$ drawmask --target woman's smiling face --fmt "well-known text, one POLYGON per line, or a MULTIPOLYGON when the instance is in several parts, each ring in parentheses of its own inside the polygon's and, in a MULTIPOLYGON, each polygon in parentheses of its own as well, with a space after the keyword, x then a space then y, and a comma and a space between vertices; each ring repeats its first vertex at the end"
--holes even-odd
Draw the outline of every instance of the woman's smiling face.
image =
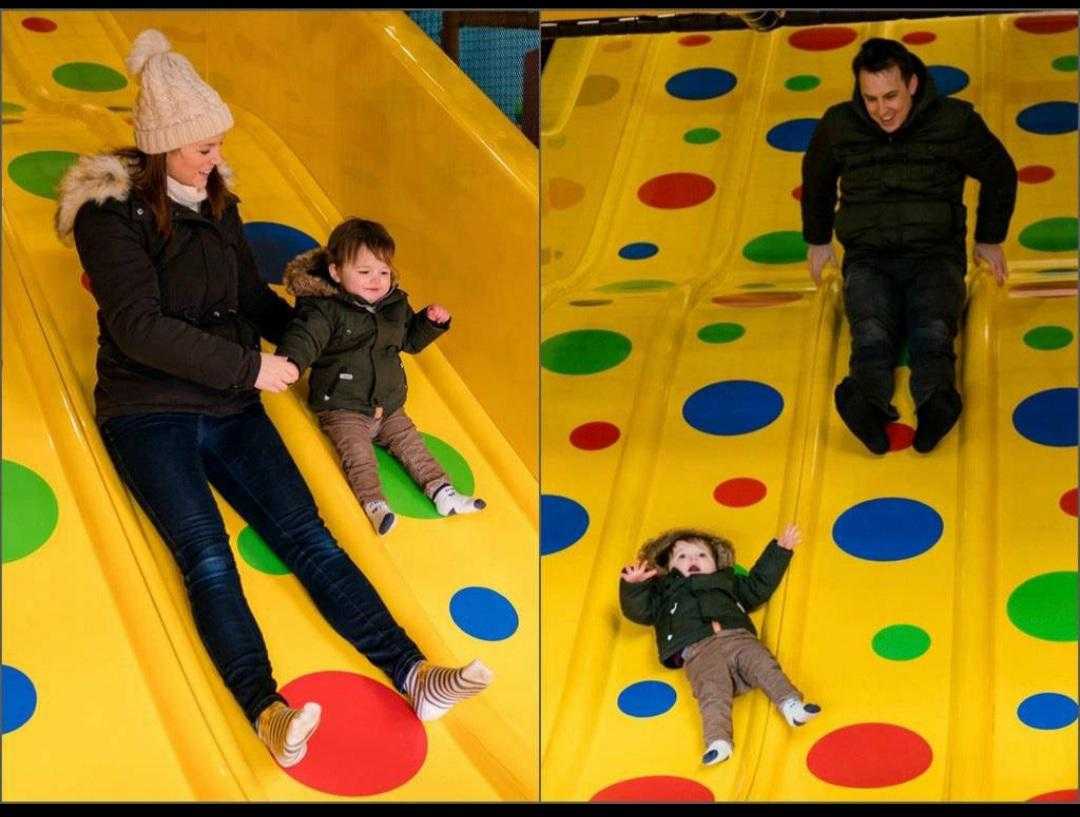
POLYGON ((169 176, 179 183, 201 190, 205 190, 209 176, 215 167, 222 162, 221 150, 224 138, 223 134, 202 141, 186 145, 166 153, 166 169, 169 176))

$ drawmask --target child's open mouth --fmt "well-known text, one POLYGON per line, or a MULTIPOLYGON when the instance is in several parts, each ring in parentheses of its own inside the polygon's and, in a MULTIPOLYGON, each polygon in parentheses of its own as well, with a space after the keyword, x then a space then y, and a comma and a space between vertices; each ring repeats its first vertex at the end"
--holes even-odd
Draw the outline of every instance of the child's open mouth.
POLYGON ((696 565, 693 565, 688 568, 688 572, 691 573, 696 573, 701 571, 700 567, 696 565))

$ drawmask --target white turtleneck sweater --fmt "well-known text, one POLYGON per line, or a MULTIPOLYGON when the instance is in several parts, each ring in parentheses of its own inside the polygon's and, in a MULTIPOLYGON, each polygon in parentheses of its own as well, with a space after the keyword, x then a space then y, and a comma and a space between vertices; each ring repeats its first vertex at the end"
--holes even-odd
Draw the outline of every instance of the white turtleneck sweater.
POLYGON ((205 188, 201 190, 182 184, 170 176, 167 176, 167 196, 177 203, 187 207, 198 213, 201 202, 207 199, 207 192, 205 188))

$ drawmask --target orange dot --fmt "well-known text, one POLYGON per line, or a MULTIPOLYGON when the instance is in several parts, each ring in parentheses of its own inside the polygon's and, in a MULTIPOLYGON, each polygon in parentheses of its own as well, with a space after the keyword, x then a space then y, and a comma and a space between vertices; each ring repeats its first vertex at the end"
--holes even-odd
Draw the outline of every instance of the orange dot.
POLYGON ((559 210, 567 209, 577 204, 584 197, 585 189, 581 184, 565 178, 552 178, 548 185, 548 200, 552 208, 559 210))

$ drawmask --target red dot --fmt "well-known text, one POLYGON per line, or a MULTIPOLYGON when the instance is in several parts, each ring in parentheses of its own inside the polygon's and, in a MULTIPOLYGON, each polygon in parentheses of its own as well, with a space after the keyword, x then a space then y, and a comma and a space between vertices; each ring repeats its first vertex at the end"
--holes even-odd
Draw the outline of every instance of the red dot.
POLYGON ((573 446, 585 450, 599 450, 613 445, 620 438, 620 432, 617 426, 607 422, 595 421, 578 426, 570 433, 570 441, 573 446))
POLYGON ((727 480, 721 483, 714 489, 713 496, 718 503, 730 507, 745 507, 761 501, 767 493, 766 485, 758 480, 751 478, 740 477, 727 480))
POLYGON ((1077 27, 1077 14, 1069 14, 1026 16, 1018 18, 1015 22, 1017 28, 1028 33, 1039 34, 1051 34, 1067 31, 1077 27))
POLYGON ((825 782, 853 788, 874 788, 895 785, 914 779, 927 770, 933 760, 933 752, 929 744, 915 732, 895 725, 882 723, 863 723, 841 728, 826 735, 818 740, 807 755, 807 766, 814 775, 825 782))
POLYGON ((823 26, 825 27, 808 28, 797 31, 790 35, 789 41, 792 46, 805 50, 816 51, 836 49, 847 45, 857 39, 857 33, 854 29, 842 26, 823 26))
POLYGON ((1055 173, 1053 169, 1047 166, 1039 165, 1029 165, 1018 170, 1018 175, 1019 181, 1031 184, 1035 184, 1045 182, 1054 177, 1055 173))
POLYGON ((1080 790, 1076 789, 1066 789, 1049 792, 1030 798, 1027 802, 1075 802, 1080 801, 1080 790))
POLYGON ((801 202, 802 198, 803 188, 801 184, 791 191, 791 194, 794 199, 801 202))
POLYGON ((695 173, 677 172, 654 177, 642 185, 638 191, 638 198, 647 205, 663 209, 674 209, 688 207, 700 204, 712 196, 716 188, 715 183, 706 177, 695 173))
POLYGON ((709 789, 696 781, 672 776, 648 776, 621 781, 598 792, 589 800, 593 802, 715 802, 715 797, 709 789))
POLYGON ((885 430, 889 440, 889 451, 899 451, 907 448, 911 446, 914 438, 915 431, 910 425, 895 422, 891 422, 886 425, 885 430))
POLYGON ((716 296, 711 299, 713 303, 727 306, 760 307, 775 306, 802 300, 802 293, 792 292, 761 292, 759 293, 744 293, 720 296, 716 296))
POLYGON ((1074 488, 1067 491, 1062 495, 1059 501, 1059 505, 1064 512, 1075 517, 1078 516, 1078 488, 1074 488))
POLYGON ((29 30, 36 32, 43 33, 51 32, 57 29, 57 24, 53 21, 49 19, 40 17, 29 17, 22 20, 22 25, 29 30))
POLYGON ((937 39, 936 34, 928 31, 917 31, 910 32, 902 37, 903 42, 912 45, 920 45, 927 44, 937 39))
POLYGON ((695 34, 682 37, 677 41, 680 45, 692 47, 695 46, 699 46, 711 42, 712 38, 710 36, 701 34, 695 34))
POLYGON ((346 796, 362 796, 382 793, 399 787, 414 777, 423 765, 427 750, 427 734, 406 700, 391 689, 363 675, 337 671, 325 671, 302 676, 283 687, 280 692, 292 706, 297 707, 310 700, 322 705, 321 723, 309 742, 307 755, 301 763, 284 771, 302 784, 323 792, 346 796))
POLYGON ((93 295, 92 285, 89 276, 83 271, 80 276, 80 282, 84 289, 92 295, 93 295))

